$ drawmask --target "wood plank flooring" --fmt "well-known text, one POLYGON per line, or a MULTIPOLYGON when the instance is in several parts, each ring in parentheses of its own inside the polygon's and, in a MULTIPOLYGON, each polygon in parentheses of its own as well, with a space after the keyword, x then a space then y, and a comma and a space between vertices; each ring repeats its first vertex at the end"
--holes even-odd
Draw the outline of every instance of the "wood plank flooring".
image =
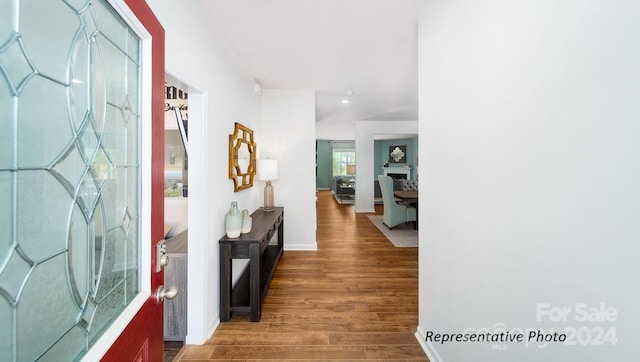
MULTIPOLYGON (((319 191, 318 195, 317 214, 317 251, 285 251, 279 263, 263 305, 261 322, 249 322, 247 316, 234 314, 230 322, 222 323, 211 338, 203 346, 185 345, 174 361, 251 360, 305 361, 369 360, 428 361, 414 335, 417 326, 418 282, 417 248, 395 248, 364 214, 354 214, 353 205, 339 205, 329 191, 319 191)), ((382 213, 381 206, 376 206, 376 213, 382 213)))

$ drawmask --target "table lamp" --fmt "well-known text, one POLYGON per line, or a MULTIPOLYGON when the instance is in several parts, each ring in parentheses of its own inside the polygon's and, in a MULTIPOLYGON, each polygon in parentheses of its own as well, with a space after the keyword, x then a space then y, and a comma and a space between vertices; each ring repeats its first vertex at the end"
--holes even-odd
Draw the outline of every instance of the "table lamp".
POLYGON ((356 172, 355 169, 355 165, 347 165, 347 175, 352 176, 350 180, 349 181, 350 183, 355 182, 355 179, 353 178, 353 174, 354 176, 356 172))
POLYGON ((270 159, 263 159, 258 161, 258 175, 260 180, 266 181, 266 184, 264 188, 264 211, 272 211, 274 208, 274 198, 273 187, 270 181, 277 180, 278 176, 278 161, 270 159))

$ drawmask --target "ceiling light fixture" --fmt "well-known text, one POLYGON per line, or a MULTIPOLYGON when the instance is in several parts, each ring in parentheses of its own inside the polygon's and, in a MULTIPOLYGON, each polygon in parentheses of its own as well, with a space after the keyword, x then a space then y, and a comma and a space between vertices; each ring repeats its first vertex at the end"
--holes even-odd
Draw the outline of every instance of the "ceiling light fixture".
POLYGON ((342 98, 341 103, 344 104, 349 104, 350 102, 350 98, 354 93, 354 91, 353 90, 349 90, 346 92, 346 96, 342 98))
POLYGON ((262 88, 261 85, 258 80, 254 80, 254 92, 259 96, 261 96, 262 92, 262 88))

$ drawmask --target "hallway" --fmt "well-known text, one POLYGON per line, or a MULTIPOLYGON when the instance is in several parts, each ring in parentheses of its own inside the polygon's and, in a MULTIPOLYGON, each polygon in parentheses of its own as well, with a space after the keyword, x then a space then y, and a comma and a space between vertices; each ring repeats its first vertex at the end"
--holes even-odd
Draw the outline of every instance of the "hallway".
MULTIPOLYGON (((231 321, 220 325, 211 339, 201 346, 184 346, 175 361, 244 360, 372 360, 427 361, 426 357, 414 335, 417 326, 418 282, 417 248, 395 248, 368 219, 366 214, 354 214, 352 205, 338 205, 329 191, 319 191, 318 195, 317 214, 317 251, 285 251, 281 259, 264 302, 261 322, 251 323, 245 315, 234 315, 231 321)), ((382 212, 381 206, 376 206, 377 214, 382 212)))

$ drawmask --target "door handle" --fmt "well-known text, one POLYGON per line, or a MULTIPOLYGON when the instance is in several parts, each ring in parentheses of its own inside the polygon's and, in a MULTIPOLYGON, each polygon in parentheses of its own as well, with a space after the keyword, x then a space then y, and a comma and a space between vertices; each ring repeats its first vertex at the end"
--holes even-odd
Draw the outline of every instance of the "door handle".
POLYGON ((155 294, 157 304, 161 304, 164 300, 164 299, 168 299, 170 300, 175 298, 178 294, 178 290, 175 286, 166 288, 162 285, 160 286, 159 286, 155 294))

